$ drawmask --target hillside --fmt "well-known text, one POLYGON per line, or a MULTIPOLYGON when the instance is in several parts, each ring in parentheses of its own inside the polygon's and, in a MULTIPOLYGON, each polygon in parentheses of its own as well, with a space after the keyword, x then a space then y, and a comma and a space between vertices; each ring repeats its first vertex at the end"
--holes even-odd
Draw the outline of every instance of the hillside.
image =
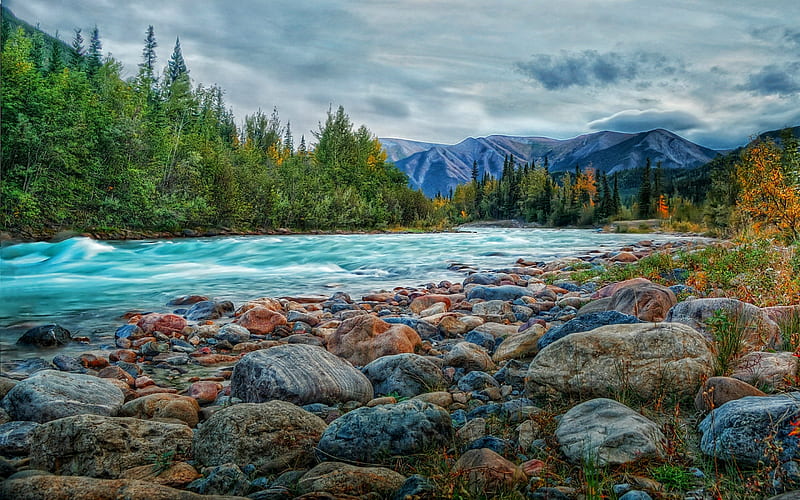
POLYGON ((573 171, 577 164, 582 168, 590 166, 601 172, 614 173, 641 167, 649 157, 654 164, 661 162, 664 169, 691 169, 704 165, 720 153, 696 144, 666 130, 658 129, 634 134, 605 131, 583 135, 571 139, 561 140, 543 137, 518 137, 495 135, 483 138, 469 138, 455 145, 430 144, 398 139, 381 139, 392 162, 409 177, 412 187, 421 188, 426 195, 433 196, 437 193, 447 193, 457 185, 471 180, 473 162, 477 163, 480 176, 487 173, 495 177, 501 175, 504 157, 512 155, 520 163, 533 162, 540 166, 547 160, 551 172, 573 171))

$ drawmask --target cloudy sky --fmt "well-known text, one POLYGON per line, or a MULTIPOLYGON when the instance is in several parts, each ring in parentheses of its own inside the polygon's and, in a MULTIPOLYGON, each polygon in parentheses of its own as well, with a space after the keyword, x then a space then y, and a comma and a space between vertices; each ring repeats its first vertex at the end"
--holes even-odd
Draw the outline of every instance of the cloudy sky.
POLYGON ((100 29, 104 51, 123 63, 128 75, 136 74, 147 26, 153 24, 158 42, 159 65, 166 65, 178 35, 194 83, 220 84, 239 121, 259 108, 269 112, 276 106, 283 121, 289 120, 296 138, 318 128, 329 106, 342 105, 357 125, 364 123, 375 135, 447 143, 492 133, 563 138, 601 130, 632 132, 662 127, 708 147, 725 148, 741 145, 758 132, 800 124, 800 2, 796 0, 490 0, 364 0, 342 1, 270 0, 5 0, 4 4, 19 17, 70 42, 74 27, 100 29))

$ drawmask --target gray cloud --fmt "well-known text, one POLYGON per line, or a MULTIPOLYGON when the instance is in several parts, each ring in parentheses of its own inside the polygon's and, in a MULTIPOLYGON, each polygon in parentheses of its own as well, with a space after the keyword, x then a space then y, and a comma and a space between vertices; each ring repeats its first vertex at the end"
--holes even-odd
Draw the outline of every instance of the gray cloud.
POLYGON ((625 110, 604 118, 594 120, 588 123, 588 127, 593 130, 610 130, 622 132, 637 132, 661 128, 673 131, 682 132, 703 127, 703 122, 691 113, 682 111, 634 110, 625 110))
MULTIPOLYGON (((615 52, 601 53, 595 50, 585 50, 580 52, 572 52, 562 51, 558 57, 547 54, 534 54, 530 60, 513 64, 516 70, 534 80, 550 91, 564 89, 574 86, 585 87, 602 87, 643 78, 676 74, 682 65, 661 54, 641 51, 626 54, 615 52)), ((648 82, 638 82, 646 87, 648 82)))
POLYGON ((777 95, 784 96, 794 94, 800 92, 800 63, 791 63, 782 65, 772 64, 764 67, 756 73, 748 75, 746 83, 738 86, 739 89, 762 95, 777 95))
POLYGON ((399 118, 406 118, 410 116, 411 112, 408 104, 404 101, 385 97, 374 96, 368 99, 368 103, 372 106, 373 112, 379 115, 392 116, 399 118))

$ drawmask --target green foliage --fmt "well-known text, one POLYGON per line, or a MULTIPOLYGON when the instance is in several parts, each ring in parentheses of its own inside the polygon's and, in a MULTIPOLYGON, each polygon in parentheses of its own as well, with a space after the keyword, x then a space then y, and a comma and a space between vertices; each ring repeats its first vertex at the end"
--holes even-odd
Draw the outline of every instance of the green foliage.
POLYGON ((695 477, 685 468, 679 465, 669 463, 665 463, 652 470, 652 478, 659 482, 671 490, 684 491, 691 489, 695 482, 695 477))
POLYGON ((161 81, 154 73, 156 38, 149 26, 139 75, 126 81, 121 78, 122 66, 112 59, 101 60, 101 46, 98 29, 92 31, 88 54, 77 28, 66 67, 61 61, 61 44, 49 49, 38 31, 4 31, 2 58, 2 142, 3 174, 0 186, 0 227, 22 234, 41 235, 64 229, 90 230, 94 228, 179 231, 184 228, 233 227, 238 229, 284 227, 299 229, 353 229, 436 224, 444 217, 422 193, 409 189, 404 175, 387 161, 380 144, 365 126, 355 129, 341 107, 320 128, 316 149, 308 151, 303 137, 296 151, 288 124, 284 128, 275 110, 270 117, 260 111, 247 118, 240 132, 218 86, 192 86, 178 40, 161 81))

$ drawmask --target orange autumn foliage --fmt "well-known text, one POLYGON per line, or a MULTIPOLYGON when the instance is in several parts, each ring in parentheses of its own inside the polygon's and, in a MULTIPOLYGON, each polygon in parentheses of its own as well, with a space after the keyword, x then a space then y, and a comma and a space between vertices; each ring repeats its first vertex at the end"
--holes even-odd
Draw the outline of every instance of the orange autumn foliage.
POLYGON ((781 149, 772 141, 754 143, 743 153, 741 162, 736 165, 737 180, 741 187, 740 197, 737 206, 742 212, 756 221, 756 228, 765 225, 774 225, 791 238, 796 240, 800 235, 800 186, 794 184, 782 165, 781 149))

